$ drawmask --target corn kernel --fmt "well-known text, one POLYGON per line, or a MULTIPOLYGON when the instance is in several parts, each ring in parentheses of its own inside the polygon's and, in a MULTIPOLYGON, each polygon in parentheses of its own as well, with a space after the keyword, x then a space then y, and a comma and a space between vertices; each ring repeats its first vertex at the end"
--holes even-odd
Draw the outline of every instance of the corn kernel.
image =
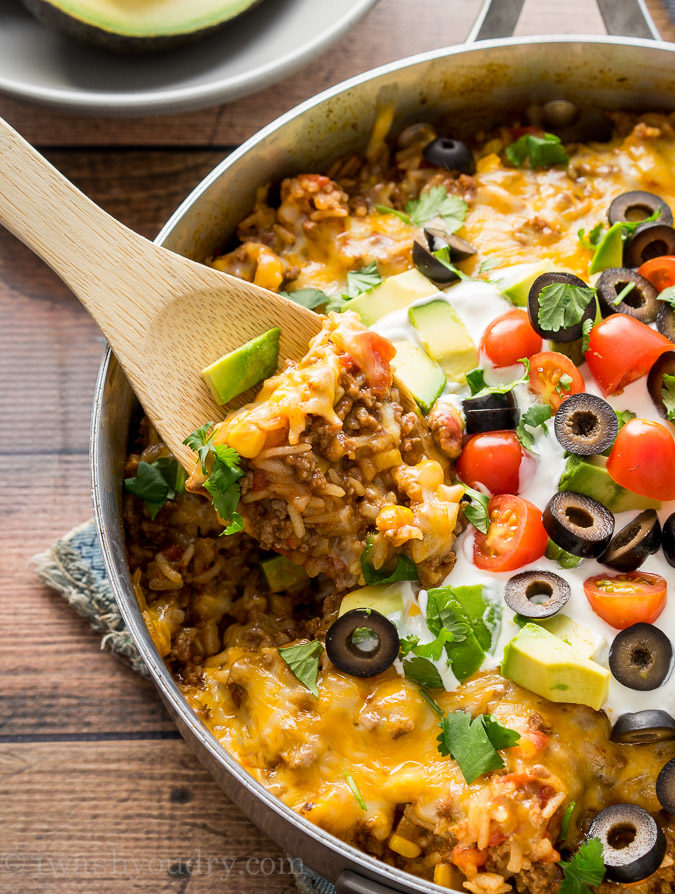
POLYGON ((418 857, 421 852, 421 848, 414 842, 395 833, 391 835, 388 843, 390 849, 404 857, 410 859, 418 857))
POLYGON ((443 471, 441 465, 434 460, 424 460, 416 465, 417 477, 419 483, 422 487, 434 490, 443 483, 443 471))
POLYGON ((439 863, 434 868, 433 880, 435 884, 448 888, 452 887, 452 871, 450 866, 446 863, 439 863))
POLYGON ((384 506, 377 515, 376 524, 377 528, 381 531, 394 530, 413 523, 414 517, 411 509, 404 506, 390 504, 384 506))
POLYGON ((374 464, 379 471, 382 471, 402 464, 402 458, 399 450, 395 448, 376 455, 373 459, 374 464))
POLYGON ((227 438, 228 444, 236 450, 243 457, 248 458, 252 458, 258 455, 265 446, 266 436, 255 424, 243 422, 233 428, 228 434, 227 438))

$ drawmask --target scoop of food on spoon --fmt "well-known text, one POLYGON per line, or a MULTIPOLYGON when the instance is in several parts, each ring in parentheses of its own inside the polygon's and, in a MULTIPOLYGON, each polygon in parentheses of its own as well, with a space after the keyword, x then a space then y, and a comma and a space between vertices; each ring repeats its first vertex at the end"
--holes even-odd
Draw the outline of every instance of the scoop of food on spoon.
POLYGON ((200 373, 217 358, 276 327, 280 328, 278 361, 302 358, 309 340, 322 328, 319 315, 277 294, 174 253, 133 232, 93 203, 0 117, 0 223, 38 254, 73 291, 103 331, 146 413, 169 448, 186 469, 192 470, 194 454, 182 441, 207 420, 223 418, 224 410, 215 400, 200 373))

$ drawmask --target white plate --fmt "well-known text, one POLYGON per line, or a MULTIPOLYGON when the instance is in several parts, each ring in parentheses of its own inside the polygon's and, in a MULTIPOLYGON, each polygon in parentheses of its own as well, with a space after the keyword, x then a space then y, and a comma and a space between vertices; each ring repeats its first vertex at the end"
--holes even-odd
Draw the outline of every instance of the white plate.
POLYGON ((299 69, 346 32, 378 0, 266 0, 216 33, 196 43, 156 55, 126 58, 74 41, 38 23, 17 0, 0 0, 0 93, 74 112, 113 116, 139 116, 183 111, 217 104, 254 91, 299 69))

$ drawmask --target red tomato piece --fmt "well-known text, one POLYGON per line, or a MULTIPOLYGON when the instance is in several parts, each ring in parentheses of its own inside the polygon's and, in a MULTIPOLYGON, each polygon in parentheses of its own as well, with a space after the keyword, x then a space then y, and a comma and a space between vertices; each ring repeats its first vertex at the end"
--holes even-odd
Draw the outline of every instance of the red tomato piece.
POLYGON ((655 500, 675 500, 675 442, 669 430, 662 424, 648 420, 636 418, 624 425, 619 432, 607 462, 607 471, 616 482, 629 490, 655 500))
POLYGON ((345 329, 340 335, 342 345, 357 366, 362 370, 371 386, 376 390, 383 391, 390 387, 392 380, 390 362, 396 352, 392 343, 387 339, 372 331, 350 331, 345 329))
POLYGON ((528 357, 540 351, 542 346, 542 339, 531 326, 527 311, 518 308, 514 308, 494 319, 485 330, 480 345, 481 351, 485 353, 494 367, 503 367, 513 365, 524 357, 528 357))
POLYGON ((646 262, 639 267, 637 272, 651 282, 659 292, 667 288, 675 285, 675 256, 660 256, 652 259, 646 262))
POLYGON ((514 570, 537 560, 544 554, 548 543, 548 536, 543 526, 540 510, 530 502, 516 496, 508 495, 499 495, 490 499, 489 506, 490 525, 486 535, 477 530, 475 534, 473 560, 477 568, 497 572, 514 570))
POLYGON ((573 394, 585 391, 584 379, 572 360, 558 352, 549 351, 535 354, 530 359, 530 370, 529 389, 539 396, 543 402, 549 403, 554 414, 565 399, 573 394), (561 385, 560 380, 563 375, 567 376, 571 381, 565 380, 561 385))
POLYGON ((614 628, 623 629, 639 622, 652 623, 657 619, 665 607, 667 596, 667 581, 659 575, 638 571, 611 576, 602 574, 587 579, 584 583, 584 591, 593 611, 614 628))
POLYGON ((649 372, 652 365, 661 354, 673 349, 673 344, 667 338, 644 323, 625 314, 613 314, 605 319, 591 330, 589 341, 589 348, 585 355, 589 368, 605 395, 621 393, 627 385, 649 372))
POLYGON ((474 489, 481 484, 492 494, 517 494, 519 490, 520 468, 525 454, 514 432, 510 431, 497 431, 472 436, 467 441, 457 462, 457 471, 461 480, 474 489))

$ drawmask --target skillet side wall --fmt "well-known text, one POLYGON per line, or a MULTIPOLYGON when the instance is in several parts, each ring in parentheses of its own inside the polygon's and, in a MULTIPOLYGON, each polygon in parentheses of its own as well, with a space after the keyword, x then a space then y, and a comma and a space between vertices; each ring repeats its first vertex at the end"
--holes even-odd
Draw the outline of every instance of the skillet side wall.
MULTIPOLYGON (((257 187, 303 171, 323 171, 338 157, 365 149, 377 112, 387 103, 394 105, 396 131, 416 120, 437 121, 440 131, 460 136, 504 122, 533 103, 563 97, 594 108, 641 110, 675 109, 675 46, 627 39, 570 37, 496 41, 434 52, 370 72, 329 90, 272 123, 228 157, 189 195, 158 236, 158 243, 201 262, 229 242, 239 222, 251 209, 257 187)), ((163 700, 185 740, 228 796, 262 829, 288 851, 339 884, 339 892, 395 890, 409 892, 446 891, 437 886, 379 862, 308 823, 270 795, 224 751, 191 711, 153 646, 134 595, 126 559, 121 514, 122 474, 135 398, 114 358, 107 350, 99 371, 92 421, 91 467, 94 508, 109 576, 127 626, 148 667, 163 700)))

